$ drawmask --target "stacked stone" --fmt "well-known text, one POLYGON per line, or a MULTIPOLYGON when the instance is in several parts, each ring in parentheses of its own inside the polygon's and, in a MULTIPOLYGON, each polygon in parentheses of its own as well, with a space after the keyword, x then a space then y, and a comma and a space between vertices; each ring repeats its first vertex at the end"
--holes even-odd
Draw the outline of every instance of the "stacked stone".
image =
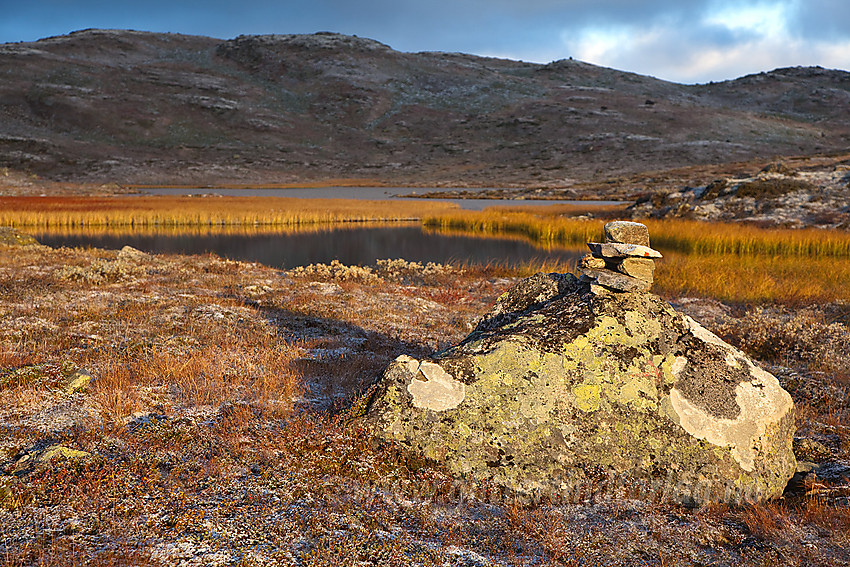
POLYGON ((604 228, 605 243, 588 243, 591 253, 582 259, 580 267, 580 279, 591 284, 592 291, 599 293, 607 291, 641 292, 649 290, 653 282, 655 266, 653 259, 662 257, 659 252, 649 247, 649 234, 646 225, 628 221, 614 221, 606 224, 604 228))

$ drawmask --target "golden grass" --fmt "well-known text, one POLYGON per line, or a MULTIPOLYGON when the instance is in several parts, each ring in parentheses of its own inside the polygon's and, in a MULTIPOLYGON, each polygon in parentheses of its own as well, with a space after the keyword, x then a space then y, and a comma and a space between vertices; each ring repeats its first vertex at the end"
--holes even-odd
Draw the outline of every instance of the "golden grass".
POLYGON ((733 254, 687 254, 666 252, 664 259, 656 262, 654 292, 671 296, 697 296, 738 303, 758 303, 772 301, 794 304, 850 300, 850 261, 844 258, 827 257, 771 256, 741 256, 733 254))
MULTIPOLYGON (((817 257, 828 256, 850 256, 850 233, 839 231, 812 229, 797 230, 760 228, 745 224, 712 223, 678 219, 674 220, 641 220, 649 229, 653 246, 659 250, 699 254, 736 254, 740 255, 775 254, 817 257)), ((604 222, 597 219, 584 220, 564 217, 555 209, 534 212, 488 209, 484 211, 462 211, 423 218, 423 224, 428 227, 487 235, 520 235, 540 244, 581 245, 589 241, 601 241, 604 222)))
POLYGON ((119 197, 0 197, 0 225, 19 227, 94 227, 209 226, 297 225, 349 221, 393 221, 418 219, 428 215, 443 214, 456 209, 455 205, 437 201, 407 202, 328 199, 308 199, 263 197, 125 196, 119 197))
POLYGON ((535 213, 496 209, 488 209, 484 211, 460 211, 455 213, 430 216, 423 219, 423 225, 430 228, 450 231, 492 236, 512 235, 525 237, 533 242, 541 244, 581 245, 589 241, 599 241, 602 236, 602 224, 597 220, 592 221, 563 218, 545 212, 535 213))
POLYGON ((98 225, 37 227, 28 231, 37 239, 41 236, 123 237, 180 236, 241 236, 248 237, 253 236, 276 235, 284 236, 300 234, 312 234, 340 230, 354 230, 360 227, 379 228, 416 227, 421 225, 416 221, 337 221, 322 223, 279 225, 270 224, 242 225, 237 224, 227 225, 208 224, 204 225, 139 225, 108 226, 98 225))
MULTIPOLYGON (((740 303, 775 301, 793 303, 850 300, 850 232, 812 229, 798 230, 759 228, 742 224, 709 223, 686 220, 646 220, 653 246, 664 253, 664 259, 657 262, 655 291, 670 296, 699 296, 740 303)), ((531 213, 490 209, 482 212, 465 211, 423 219, 424 225, 440 232, 526 239, 544 248, 569 247, 586 252, 585 242, 602 240, 603 221, 565 218, 546 211, 531 213)), ((560 267, 555 271, 567 271, 560 267)))
POLYGON ((653 246, 661 250, 682 252, 692 254, 734 254, 743 256, 760 255, 781 255, 813 258, 850 256, 850 232, 820 229, 789 229, 761 228, 750 225, 727 223, 710 223, 687 220, 663 220, 659 221, 648 220, 643 221, 649 229, 653 246))

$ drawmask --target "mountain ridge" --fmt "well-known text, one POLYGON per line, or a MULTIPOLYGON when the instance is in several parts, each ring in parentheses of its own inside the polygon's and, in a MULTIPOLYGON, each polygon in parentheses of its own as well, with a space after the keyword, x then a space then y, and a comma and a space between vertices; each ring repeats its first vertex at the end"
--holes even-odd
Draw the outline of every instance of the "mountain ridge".
POLYGON ((334 178, 361 178, 379 182, 423 185, 567 187, 584 182, 656 170, 842 151, 850 146, 850 73, 813 67, 779 69, 719 83, 684 85, 568 59, 543 64, 444 52, 403 53, 375 40, 333 33, 244 36, 228 39, 134 31, 91 29, 32 42, 0 45, 0 166, 60 181, 135 183, 292 183, 334 178))

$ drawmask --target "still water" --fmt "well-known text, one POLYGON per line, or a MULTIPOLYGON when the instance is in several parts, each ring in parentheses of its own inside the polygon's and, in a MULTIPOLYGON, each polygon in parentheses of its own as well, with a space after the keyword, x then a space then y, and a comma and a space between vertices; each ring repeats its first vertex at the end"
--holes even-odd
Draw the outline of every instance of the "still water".
MULTIPOLYGON (((144 188, 139 190, 144 194, 157 195, 190 195, 215 194, 225 196, 260 197, 280 197, 314 199, 355 199, 405 201, 421 203, 424 199, 415 197, 405 197, 412 194, 423 194, 439 190, 451 190, 451 188, 445 189, 407 187, 328 187, 306 188, 250 189, 211 189, 165 188, 144 188)), ((432 199, 436 201, 455 203, 460 209, 477 210, 495 206, 524 206, 579 205, 591 206, 624 204, 620 201, 537 200, 523 199, 432 199)), ((488 191, 496 188, 462 189, 471 192, 488 191)))
POLYGON ((49 246, 88 247, 119 249, 126 245, 151 253, 214 254, 229 259, 261 263, 273 267, 288 269, 313 263, 329 263, 335 259, 347 265, 374 265, 376 260, 401 258, 411 261, 455 262, 477 264, 496 264, 514 266, 529 262, 572 263, 585 254, 587 250, 556 247, 546 249, 537 247, 525 240, 504 238, 489 238, 433 232, 415 224, 387 227, 350 224, 306 232, 219 233, 213 232, 190 234, 173 233, 151 234, 128 232, 119 234, 101 233, 43 233, 36 235, 40 242, 49 246))

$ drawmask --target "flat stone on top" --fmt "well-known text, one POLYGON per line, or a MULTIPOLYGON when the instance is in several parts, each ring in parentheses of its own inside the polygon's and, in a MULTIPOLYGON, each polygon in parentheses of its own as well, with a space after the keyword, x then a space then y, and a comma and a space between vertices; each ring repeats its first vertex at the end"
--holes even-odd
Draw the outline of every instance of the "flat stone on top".
POLYGON ((660 258, 663 256, 658 251, 643 245, 619 243, 587 243, 588 247, 595 256, 610 258, 636 257, 655 258, 660 258))
POLYGON ((629 221, 613 221, 605 224, 604 229, 604 235, 607 243, 617 243, 634 244, 649 247, 650 243, 648 230, 646 226, 640 223, 629 221))

